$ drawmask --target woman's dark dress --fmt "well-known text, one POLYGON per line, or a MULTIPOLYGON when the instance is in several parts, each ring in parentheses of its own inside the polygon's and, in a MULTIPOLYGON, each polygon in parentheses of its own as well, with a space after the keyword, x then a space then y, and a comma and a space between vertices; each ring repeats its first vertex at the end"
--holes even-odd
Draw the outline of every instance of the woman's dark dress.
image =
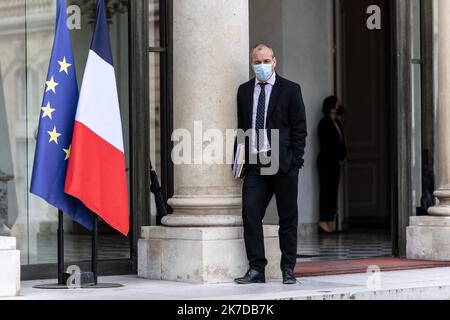
POLYGON ((339 119, 336 119, 337 128, 331 117, 326 116, 319 122, 319 130, 320 152, 317 160, 319 177, 320 191, 319 199, 320 203, 320 221, 325 222, 334 221, 337 211, 337 199, 340 176, 340 162, 346 159, 346 147, 344 134, 342 124, 339 119))

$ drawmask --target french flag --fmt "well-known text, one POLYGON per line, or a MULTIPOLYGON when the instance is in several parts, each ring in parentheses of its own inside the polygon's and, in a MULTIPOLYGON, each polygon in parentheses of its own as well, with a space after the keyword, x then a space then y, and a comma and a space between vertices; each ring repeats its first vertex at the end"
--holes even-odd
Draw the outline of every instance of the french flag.
POLYGON ((114 67, 104 2, 103 0, 97 0, 97 14, 95 27, 82 84, 76 115, 72 140, 71 152, 65 182, 65 192, 81 200, 88 208, 99 216, 112 227, 124 235, 129 233, 129 213, 125 158, 119 105, 114 67))

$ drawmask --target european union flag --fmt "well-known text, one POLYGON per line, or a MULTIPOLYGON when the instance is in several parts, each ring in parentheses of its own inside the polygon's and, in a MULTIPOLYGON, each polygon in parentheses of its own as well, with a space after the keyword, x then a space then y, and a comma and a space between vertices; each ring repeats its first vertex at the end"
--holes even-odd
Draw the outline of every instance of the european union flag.
POLYGON ((79 95, 75 70, 70 33, 66 25, 67 17, 65 0, 57 0, 56 28, 55 35, 41 111, 31 184, 31 192, 72 217, 76 221, 88 229, 92 230, 92 212, 79 200, 65 193, 64 189, 67 166, 70 155, 73 129, 79 95))

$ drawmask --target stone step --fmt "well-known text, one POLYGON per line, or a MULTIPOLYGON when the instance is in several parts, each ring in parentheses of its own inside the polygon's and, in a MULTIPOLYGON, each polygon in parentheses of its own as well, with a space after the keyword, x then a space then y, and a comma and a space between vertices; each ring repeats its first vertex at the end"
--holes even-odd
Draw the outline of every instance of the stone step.
POLYGON ((399 288, 397 287, 374 290, 364 290, 355 288, 348 290, 340 288, 320 291, 310 292, 302 290, 296 291, 290 291, 279 293, 253 294, 248 295, 222 296, 218 299, 231 300, 450 300, 450 284, 444 285, 436 284, 428 286, 406 287, 399 288))
POLYGON ((430 269, 382 272, 378 274, 372 274, 368 273, 300 278, 297 285, 284 285, 278 280, 272 280, 265 284, 245 285, 238 285, 233 283, 215 284, 197 284, 143 279, 133 275, 123 276, 101 277, 99 282, 114 283, 120 283, 125 286, 119 290, 108 290, 86 289, 78 291, 68 290, 45 290, 33 289, 35 285, 53 281, 26 281, 22 283, 21 297, 16 297, 11 299, 42 299, 46 300, 61 299, 95 299, 120 300, 124 299, 173 300, 232 300, 236 301, 259 300, 417 300, 450 300, 450 268, 434 268, 430 269))

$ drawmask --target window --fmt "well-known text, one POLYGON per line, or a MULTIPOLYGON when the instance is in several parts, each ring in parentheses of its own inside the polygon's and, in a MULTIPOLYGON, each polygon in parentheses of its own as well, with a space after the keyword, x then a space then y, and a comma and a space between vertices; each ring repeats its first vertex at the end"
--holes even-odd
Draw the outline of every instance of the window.
MULTIPOLYGON (((171 180, 169 155, 170 145, 170 132, 171 123, 170 118, 169 79, 168 75, 169 63, 169 36, 168 15, 170 2, 165 0, 147 0, 148 10, 148 31, 149 89, 150 127, 150 156, 153 166, 160 178, 166 199, 170 194, 170 190, 171 180)), ((158 223, 156 209, 153 195, 151 197, 150 221, 153 226, 158 223)))
POLYGON ((412 207, 415 208, 421 207, 422 185, 422 99, 422 57, 421 34, 421 0, 411 0, 411 73, 412 111, 411 113, 412 117, 411 121, 412 125, 412 136, 411 143, 412 161, 411 166, 412 188, 412 207))
MULTIPOLYGON (((55 0, 27 0, 25 1, 1 1, 0 7, 0 147, 2 151, 0 155, 0 187, 2 212, 0 216, 0 235, 10 235, 17 238, 17 245, 21 253, 21 265, 55 264, 57 260, 57 209, 49 205, 43 200, 29 193, 36 141, 36 134, 41 110, 41 106, 54 35, 56 4, 55 0)), ((129 1, 111 0, 107 2, 110 31, 121 110, 127 166, 129 169, 129 45, 128 32, 129 26, 128 9, 129 1)), ((93 22, 91 17, 95 15, 95 5, 79 0, 73 0, 66 3, 79 5, 81 9, 81 29, 75 29, 71 31, 78 82, 80 86, 92 36, 93 22)), ((90 233, 65 216, 65 259, 67 263, 89 260, 91 256, 90 233)), ((122 236, 100 221, 99 228, 99 260, 122 259, 130 259, 131 238, 122 236)))

